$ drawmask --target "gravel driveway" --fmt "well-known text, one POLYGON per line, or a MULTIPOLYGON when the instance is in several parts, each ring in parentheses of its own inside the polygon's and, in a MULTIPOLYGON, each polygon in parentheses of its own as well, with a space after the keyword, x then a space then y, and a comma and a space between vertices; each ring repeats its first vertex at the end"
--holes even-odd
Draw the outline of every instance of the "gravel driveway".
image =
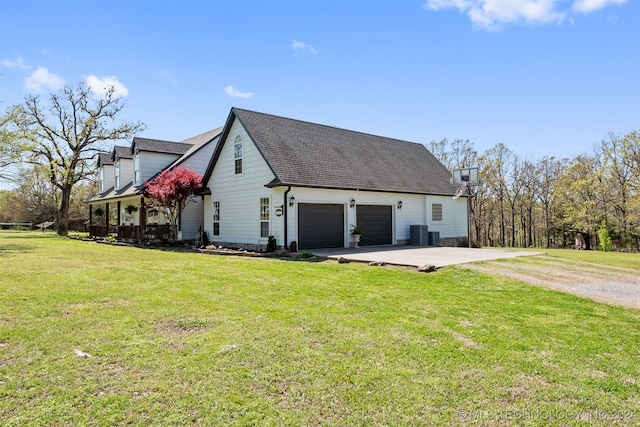
POLYGON ((626 268, 600 265, 586 262, 563 260, 546 255, 540 255, 533 257, 520 258, 508 262, 494 261, 464 265, 463 267, 491 274, 504 276, 523 281, 535 285, 542 286, 607 303, 640 309, 640 277, 637 270, 626 268))

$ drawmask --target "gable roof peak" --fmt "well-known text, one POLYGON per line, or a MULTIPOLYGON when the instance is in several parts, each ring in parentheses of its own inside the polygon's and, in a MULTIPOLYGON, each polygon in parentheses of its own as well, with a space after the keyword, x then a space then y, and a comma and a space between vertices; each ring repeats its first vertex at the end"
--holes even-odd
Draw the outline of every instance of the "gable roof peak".
POLYGON ((111 155, 111 159, 114 161, 119 158, 129 159, 133 158, 130 151, 129 147, 116 145, 113 148, 111 155))
POLYGON ((174 154, 181 155, 188 151, 192 144, 155 139, 139 137, 135 137, 131 145, 130 151, 132 155, 136 150, 161 153, 166 154, 174 154))

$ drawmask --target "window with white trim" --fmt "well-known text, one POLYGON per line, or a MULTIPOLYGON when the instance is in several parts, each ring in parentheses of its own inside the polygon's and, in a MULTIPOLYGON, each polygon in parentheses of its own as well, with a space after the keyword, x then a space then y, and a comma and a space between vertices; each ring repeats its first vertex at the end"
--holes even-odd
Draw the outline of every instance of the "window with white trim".
POLYGON ((134 157, 134 181, 136 184, 140 184, 140 155, 137 151, 134 157))
POLYGON ((433 205, 432 203, 432 221, 442 221, 443 215, 443 205, 434 203, 433 205))
POLYGON ((220 234, 220 202, 218 201, 214 201, 213 204, 213 235, 215 236, 219 236, 220 234))
POLYGON ((241 135, 237 135, 234 142, 234 160, 235 174, 243 174, 243 139, 241 135))
POLYGON ((157 208, 151 208, 147 210, 146 219, 146 223, 149 224, 158 224, 159 218, 159 213, 157 208))
POLYGON ((115 188, 119 188, 120 186, 120 159, 118 159, 115 163, 115 188))
POLYGON ((260 238, 268 238, 270 234, 270 200, 267 196, 266 198, 260 198, 260 223, 261 233, 260 238))
POLYGON ((100 190, 101 192, 105 190, 105 173, 104 166, 101 166, 99 169, 99 180, 100 190))

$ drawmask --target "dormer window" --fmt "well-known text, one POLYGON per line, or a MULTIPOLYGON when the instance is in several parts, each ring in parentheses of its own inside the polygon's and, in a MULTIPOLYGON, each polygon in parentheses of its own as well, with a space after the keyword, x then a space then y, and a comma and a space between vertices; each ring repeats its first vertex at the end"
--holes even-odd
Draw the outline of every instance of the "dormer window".
POLYGON ((100 192, 103 192, 105 189, 105 176, 104 166, 100 166, 99 171, 99 178, 100 192))
POLYGON ((241 135, 237 135, 234 142, 234 150, 235 170, 235 174, 243 174, 243 139, 241 135))
POLYGON ((140 156, 139 152, 136 152, 134 158, 134 181, 136 184, 140 184, 140 156))
POLYGON ((115 163, 115 188, 119 188, 120 186, 120 159, 117 159, 115 163))

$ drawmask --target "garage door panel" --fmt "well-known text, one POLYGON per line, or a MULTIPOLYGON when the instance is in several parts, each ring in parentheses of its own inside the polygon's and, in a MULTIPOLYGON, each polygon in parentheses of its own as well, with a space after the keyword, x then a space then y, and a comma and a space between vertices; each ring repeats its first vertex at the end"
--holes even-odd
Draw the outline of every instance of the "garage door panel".
POLYGON ((299 249, 329 248, 344 247, 344 204, 322 204, 300 203, 298 206, 298 245, 299 249))
POLYGON ((357 221, 362 233, 360 244, 361 246, 372 245, 377 245, 392 244, 392 229, 393 225, 392 210, 392 206, 386 205, 358 205, 356 209, 357 221))

